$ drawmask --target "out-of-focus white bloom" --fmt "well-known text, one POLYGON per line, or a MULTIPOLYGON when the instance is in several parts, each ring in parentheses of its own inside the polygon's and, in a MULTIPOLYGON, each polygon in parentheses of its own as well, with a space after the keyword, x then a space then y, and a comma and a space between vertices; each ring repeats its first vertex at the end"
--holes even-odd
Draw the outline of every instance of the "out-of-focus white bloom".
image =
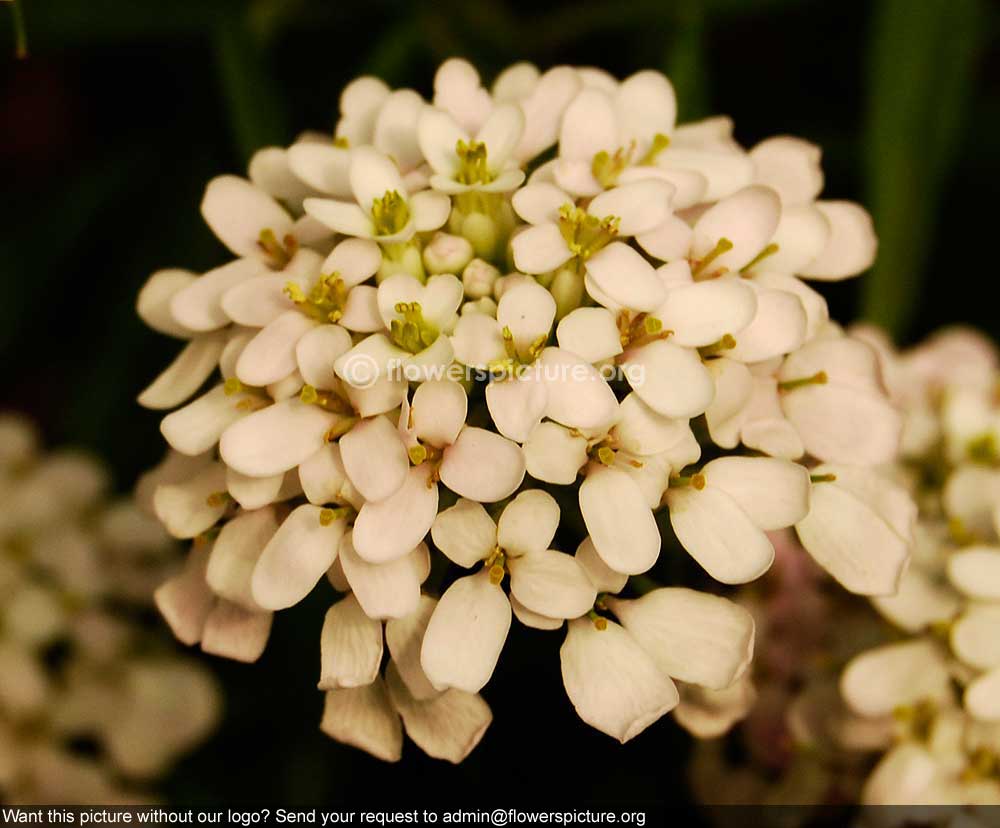
POLYGON ((0 416, 4 447, 0 467, 0 613, 0 707, 0 797, 13 804, 121 804, 146 801, 143 790, 204 739, 218 722, 221 701, 215 681, 198 665, 179 656, 169 642, 147 628, 141 619, 155 586, 174 565, 174 550, 162 528, 127 501, 108 502, 106 470, 94 458, 79 452, 42 452, 31 423, 11 414, 0 416), (82 738, 94 744, 96 750, 83 752, 74 747, 82 738))
MULTIPOLYGON (((657 589, 663 555, 690 553, 712 578, 727 584, 750 582, 768 569, 774 554, 768 532, 797 524, 815 556, 852 590, 886 593, 899 581, 909 542, 906 509, 892 496, 869 498, 849 483, 892 457, 901 428, 878 375, 875 351, 832 325, 824 298, 801 279, 836 280, 864 271, 876 250, 869 217, 858 205, 820 200, 819 148, 786 135, 741 149, 725 116, 678 126, 673 86, 659 72, 642 71, 620 82, 598 69, 514 64, 488 88, 469 62, 452 58, 438 67, 431 99, 363 76, 344 88, 335 134, 305 133, 289 147, 264 147, 251 161, 248 180, 226 175, 209 183, 201 212, 235 259, 199 277, 181 270, 155 273, 140 294, 139 314, 155 329, 190 343, 140 399, 147 407, 168 410, 207 390, 161 421, 171 453, 140 485, 139 498, 176 537, 195 541, 186 567, 158 589, 157 604, 179 638, 210 653, 253 662, 266 646, 273 616, 329 584, 339 592, 320 634, 326 732, 388 760, 399 758, 404 730, 429 754, 459 761, 477 744, 491 717, 477 693, 493 674, 513 616, 539 631, 567 628, 562 660, 566 691, 585 721, 624 741, 679 703, 677 719, 702 736, 727 728, 753 695, 743 679, 754 627, 724 600, 676 587, 657 589), (889 542, 855 549, 843 523, 862 516, 889 542), (818 462, 852 468, 838 485, 818 462)), ((982 663, 974 618, 961 639, 982 663)))

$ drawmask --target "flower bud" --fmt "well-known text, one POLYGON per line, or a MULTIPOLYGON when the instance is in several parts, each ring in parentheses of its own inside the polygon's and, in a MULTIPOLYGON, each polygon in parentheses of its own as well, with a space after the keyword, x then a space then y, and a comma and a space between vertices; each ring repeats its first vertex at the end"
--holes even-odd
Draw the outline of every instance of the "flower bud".
POLYGON ((469 262, 462 273, 462 278, 465 295, 473 299, 478 299, 492 294, 494 285, 500 274, 498 269, 482 259, 476 258, 469 262))
POLYGON ((582 275, 572 268, 562 268, 557 272, 550 288, 557 305, 556 319, 561 319, 573 310, 580 306, 583 297, 584 283, 582 275))
POLYGON ((469 263, 473 256, 472 246, 468 240, 459 236, 438 232, 434 236, 423 252, 423 262, 429 274, 458 273, 469 263))
POLYGON ((462 235, 471 243, 476 255, 485 258, 491 257, 495 250, 498 234, 495 222, 487 214, 475 212, 467 215, 462 223, 462 235))
POLYGON ((519 284, 536 281, 532 277, 521 273, 511 273, 507 275, 499 278, 494 282, 493 289, 494 298, 499 301, 507 290, 519 284))
POLYGON ((492 297, 485 296, 473 301, 466 302, 461 309, 462 316, 473 313, 480 313, 492 317, 496 317, 497 304, 492 297))
POLYGON ((400 273, 410 274, 422 282, 426 282, 426 276, 420 252, 416 247, 408 245, 391 255, 387 254, 383 256, 382 262, 376 275, 376 282, 380 283, 390 276, 400 273))

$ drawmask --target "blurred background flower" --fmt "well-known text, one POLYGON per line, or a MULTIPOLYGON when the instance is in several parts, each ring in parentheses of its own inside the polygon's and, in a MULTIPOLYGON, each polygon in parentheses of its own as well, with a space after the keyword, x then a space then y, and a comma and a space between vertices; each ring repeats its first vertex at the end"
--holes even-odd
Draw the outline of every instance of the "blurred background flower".
MULTIPOLYGON (((168 264, 203 271, 228 259, 196 211, 205 181, 218 173, 241 173, 254 149, 288 143, 303 129, 333 127, 339 89, 361 72, 428 94, 436 65, 453 54, 468 57, 488 79, 511 62, 598 64, 621 77, 646 67, 664 70, 677 88, 682 121, 720 112, 734 117, 744 147, 780 131, 799 135, 823 147, 827 197, 856 199, 872 209, 881 250, 873 275, 823 287, 835 318, 877 321, 906 343, 949 321, 966 321, 1000 336, 984 275, 994 215, 981 207, 983 185, 1000 174, 1000 58, 995 41, 1000 15, 987 0, 843 0, 677 0, 559 1, 543 5, 509 0, 337 4, 314 0, 178 0, 168 5, 148 0, 21 0, 31 57, 14 61, 13 6, 0 7, 10 55, 0 81, 0 167, 6 197, 0 205, 0 350, 6 371, 0 406, 30 412, 53 441, 83 445, 106 456, 123 487, 160 457, 159 414, 139 409, 134 399, 154 371, 170 359, 173 343, 145 329, 134 313, 134 297, 148 274, 168 264)), ((403 765, 390 768, 328 740, 315 729, 322 701, 310 683, 320 672, 316 637, 326 603, 316 595, 274 625, 275 642, 255 669, 229 663, 212 664, 226 685, 229 708, 220 736, 177 769, 167 784, 167 794, 191 802, 265 800, 309 804, 372 784, 410 793, 437 785, 476 787, 501 772, 507 788, 560 794, 585 779, 594 797, 686 798, 683 762, 689 740, 667 720, 623 748, 579 727, 558 681, 558 639, 514 630, 522 660, 498 670, 486 698, 515 698, 531 689, 533 705, 503 728, 493 728, 467 763, 456 769, 425 759, 409 746, 403 765)), ((697 581, 698 573, 678 571, 678 580, 697 581)))

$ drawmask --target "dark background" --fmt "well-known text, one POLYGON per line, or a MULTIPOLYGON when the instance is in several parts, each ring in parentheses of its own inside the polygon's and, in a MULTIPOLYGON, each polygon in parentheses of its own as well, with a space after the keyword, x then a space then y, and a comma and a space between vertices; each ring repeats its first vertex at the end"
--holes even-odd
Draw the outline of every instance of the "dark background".
MULTIPOLYGON (((515 60, 602 66, 620 76, 651 66, 668 72, 677 89, 682 120, 723 112, 735 118, 737 138, 746 146, 775 133, 794 133, 823 145, 827 196, 857 199, 870 206, 883 244, 875 273, 825 289, 834 317, 844 322, 863 317, 888 325, 902 342, 912 342, 943 324, 965 321, 1000 336, 996 289, 1000 182, 1000 7, 985 0, 575 0, 541 3, 502 0, 421 2, 282 0, 21 0, 31 56, 15 61, 11 6, 0 2, 0 181, 0 348, 3 370, 0 405, 38 418, 50 443, 91 446, 110 460, 122 491, 163 452, 157 414, 139 409, 133 398, 173 356, 178 345, 145 329, 133 312, 136 293, 150 272, 169 265, 204 270, 229 257, 201 221, 197 207, 206 180, 222 172, 242 173, 253 148, 290 141, 301 129, 334 127, 340 89, 363 71, 429 95, 435 66, 453 54, 472 59, 487 81, 515 60)), ((258 665, 214 664, 226 684, 228 715, 221 733, 167 780, 167 795, 188 803, 305 805, 375 792, 419 804, 457 798, 490 807, 536 795, 683 801, 687 739, 669 716, 624 747, 579 723, 562 689, 557 654, 562 637, 514 626, 496 677, 484 693, 497 718, 479 748, 458 768, 428 759, 410 743, 400 764, 389 767, 320 734, 318 629, 331 595, 322 588, 296 609, 279 614, 267 652, 258 665)))

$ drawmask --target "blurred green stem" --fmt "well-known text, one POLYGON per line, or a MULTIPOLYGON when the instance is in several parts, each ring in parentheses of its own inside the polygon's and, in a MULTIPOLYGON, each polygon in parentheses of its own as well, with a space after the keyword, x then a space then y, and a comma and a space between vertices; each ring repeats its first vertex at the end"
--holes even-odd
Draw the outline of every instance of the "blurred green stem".
POLYGON ((709 111, 708 78, 708 62, 705 50, 706 27, 705 12, 702 0, 686 0, 678 3, 673 13, 674 36, 670 39, 669 52, 665 61, 665 72, 670 79, 676 91, 679 104, 678 121, 688 121, 705 117, 709 111))
POLYGON ((11 4, 12 8, 12 21, 15 38, 15 56, 19 59, 26 59, 28 56, 28 48, 26 27, 20 0, 12 0, 11 4))
POLYGON ((869 50, 868 107, 865 141, 869 200, 880 242, 879 255, 873 272, 863 279, 862 317, 883 327, 897 339, 905 334, 918 305, 941 198, 964 128, 971 77, 984 40, 983 0, 880 0, 876 4, 869 50))

